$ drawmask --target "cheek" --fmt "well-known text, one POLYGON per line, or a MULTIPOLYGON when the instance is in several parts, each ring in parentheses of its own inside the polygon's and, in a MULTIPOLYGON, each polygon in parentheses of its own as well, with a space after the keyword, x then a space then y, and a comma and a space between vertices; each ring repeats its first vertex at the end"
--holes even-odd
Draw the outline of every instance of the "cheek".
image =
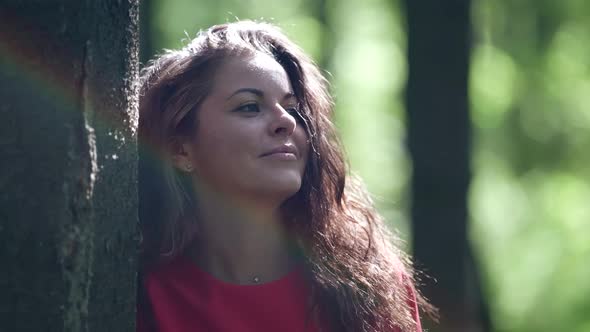
POLYGON ((307 133, 306 134, 305 129, 301 129, 301 132, 297 134, 295 139, 297 140, 296 143, 299 148, 304 161, 307 162, 308 158, 309 160, 310 142, 307 133))
POLYGON ((239 161, 243 162, 243 159, 247 159, 257 145, 256 137, 252 135, 246 126, 222 126, 218 125, 205 128, 197 134, 196 141, 195 158, 197 163, 217 164, 226 168, 234 164, 239 161))

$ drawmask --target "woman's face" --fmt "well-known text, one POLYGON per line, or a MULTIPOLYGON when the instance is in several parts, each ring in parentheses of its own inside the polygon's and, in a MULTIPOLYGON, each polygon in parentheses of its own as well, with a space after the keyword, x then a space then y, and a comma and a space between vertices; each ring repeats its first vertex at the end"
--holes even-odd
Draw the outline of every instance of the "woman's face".
POLYGON ((211 93, 202 103, 197 113, 198 125, 193 139, 183 146, 189 162, 191 162, 199 182, 220 193, 243 199, 269 199, 280 203, 297 192, 300 188, 309 150, 308 138, 305 129, 296 114, 298 102, 294 95, 290 81, 284 69, 270 56, 263 54, 257 54, 252 56, 228 59, 217 71, 211 93))

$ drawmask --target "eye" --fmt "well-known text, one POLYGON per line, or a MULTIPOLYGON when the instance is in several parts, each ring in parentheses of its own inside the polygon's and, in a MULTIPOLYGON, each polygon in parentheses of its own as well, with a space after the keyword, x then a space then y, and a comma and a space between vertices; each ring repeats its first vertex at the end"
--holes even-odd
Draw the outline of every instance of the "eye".
POLYGON ((234 112, 247 113, 256 113, 260 112, 260 108, 259 108, 258 104, 254 103, 250 103, 239 106, 234 111, 234 112))
POLYGON ((288 113, 292 116, 299 116, 299 112, 298 107, 294 106, 292 107, 288 107, 285 109, 287 113, 288 113))
POLYGON ((302 115, 300 109, 298 105, 294 106, 287 107, 285 110, 288 112, 286 113, 288 113, 295 118, 298 123, 304 123, 302 115))

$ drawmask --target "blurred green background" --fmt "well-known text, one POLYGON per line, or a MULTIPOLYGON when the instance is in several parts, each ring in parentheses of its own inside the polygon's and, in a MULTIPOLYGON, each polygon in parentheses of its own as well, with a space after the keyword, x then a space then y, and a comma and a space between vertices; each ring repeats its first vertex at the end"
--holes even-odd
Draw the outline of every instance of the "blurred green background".
MULTIPOLYGON (((469 91, 472 132, 472 179, 469 197, 469 239, 476 255, 484 292, 495 331, 526 332, 557 331, 590 332, 590 0, 472 0, 471 5, 472 44, 469 91)), ((305 49, 328 74, 336 101, 336 121, 343 139, 352 170, 364 178, 381 211, 406 240, 411 231, 408 212, 411 162, 406 147, 404 92, 407 75, 405 14, 401 2, 381 0, 356 1, 268 0, 218 0, 214 1, 168 0, 164 1, 144 1, 142 11, 143 56, 145 60, 162 48, 179 48, 200 29, 235 19, 253 19, 274 22, 305 49)))

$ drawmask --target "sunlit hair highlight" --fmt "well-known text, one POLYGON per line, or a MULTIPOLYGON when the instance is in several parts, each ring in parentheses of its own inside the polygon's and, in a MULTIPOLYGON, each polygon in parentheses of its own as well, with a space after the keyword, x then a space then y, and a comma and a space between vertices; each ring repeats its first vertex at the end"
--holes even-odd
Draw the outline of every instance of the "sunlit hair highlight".
MULTIPOLYGON (((198 108, 211 90, 216 70, 229 58, 245 56, 259 52, 271 56, 285 69, 300 105, 299 111, 310 141, 311 149, 300 191, 282 205, 285 223, 301 251, 312 288, 310 312, 329 324, 334 331, 389 331, 397 327, 404 331, 414 331, 416 323, 412 318, 408 302, 408 295, 413 284, 413 273, 405 254, 396 247, 398 239, 389 232, 360 180, 348 174, 346 162, 332 120, 333 104, 326 79, 310 58, 273 25, 248 21, 216 25, 201 33, 181 50, 168 51, 147 64, 141 74, 139 139, 143 160, 140 177, 146 179, 146 184, 140 183, 140 216, 143 239, 142 252, 143 265, 147 266, 183 253, 198 231, 195 201, 190 182, 183 173, 175 169, 170 160, 170 152, 182 139, 193 136, 198 120, 198 108)), ((427 305, 419 295, 419 303, 427 305)))

